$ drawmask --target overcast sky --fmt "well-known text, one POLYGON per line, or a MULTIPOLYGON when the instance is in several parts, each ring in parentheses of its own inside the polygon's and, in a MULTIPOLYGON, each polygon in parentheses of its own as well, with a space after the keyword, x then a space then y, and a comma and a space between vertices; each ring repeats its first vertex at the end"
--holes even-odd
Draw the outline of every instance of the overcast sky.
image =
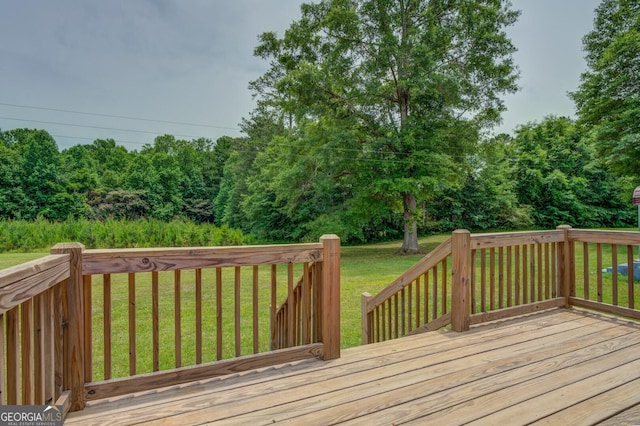
MULTIPOLYGON (((183 139, 205 137, 215 140, 222 135, 239 136, 238 123, 251 112, 254 104, 247 84, 266 70, 266 64, 252 55, 259 33, 275 30, 279 35, 299 16, 300 0, 0 0, 0 130, 25 127, 45 129, 53 135, 61 149, 78 144, 90 144, 95 138, 112 138, 129 149, 137 150, 160 134, 171 134, 183 139)), ((505 98, 508 111, 503 114, 504 122, 499 131, 511 132, 516 126, 541 119, 548 114, 574 116, 574 107, 566 93, 577 89, 580 73, 585 70, 581 39, 592 27, 594 11, 600 0, 512 0, 514 8, 522 11, 519 23, 507 30, 518 50, 514 58, 521 71, 520 92, 505 98)))

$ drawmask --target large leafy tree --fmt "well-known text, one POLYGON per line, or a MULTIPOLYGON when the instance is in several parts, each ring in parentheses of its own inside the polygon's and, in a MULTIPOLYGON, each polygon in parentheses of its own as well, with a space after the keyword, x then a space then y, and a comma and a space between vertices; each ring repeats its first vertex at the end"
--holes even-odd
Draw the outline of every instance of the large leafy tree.
MULTIPOLYGON (((418 252, 417 222, 421 215, 421 207, 448 182, 459 178, 464 156, 478 138, 479 131, 498 122, 503 106, 499 95, 515 90, 516 71, 511 57, 514 48, 503 29, 514 23, 518 15, 507 0, 324 0, 314 4, 302 4, 302 18, 291 25, 281 39, 274 33, 263 33, 254 54, 270 62, 270 69, 252 84, 261 105, 281 112, 291 128, 306 128, 310 122, 335 127, 341 135, 347 126, 351 129, 349 142, 333 136, 329 126, 325 131, 327 150, 317 150, 317 155, 325 156, 324 171, 330 176, 343 177, 348 173, 357 177, 357 186, 351 192, 397 209, 402 215, 404 238, 402 251, 418 252), (348 168, 344 169, 344 162, 331 160, 339 156, 348 159, 348 168), (342 142, 347 149, 339 149, 342 142)), ((301 131, 299 143, 304 144, 305 131, 301 131)))
POLYGON ((599 153, 602 157, 613 169, 626 175, 640 177, 640 3, 636 0, 603 0, 596 10, 593 30, 584 37, 583 41, 588 69, 581 77, 581 86, 572 96, 577 106, 577 110, 580 121, 592 129, 599 153))

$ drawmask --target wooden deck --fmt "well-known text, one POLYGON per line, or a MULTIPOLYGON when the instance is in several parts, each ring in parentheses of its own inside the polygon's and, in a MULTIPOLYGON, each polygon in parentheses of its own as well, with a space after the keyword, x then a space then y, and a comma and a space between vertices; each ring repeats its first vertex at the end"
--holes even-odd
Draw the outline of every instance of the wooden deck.
POLYGON ((528 424, 534 422, 545 424, 640 424, 640 325, 602 315, 571 309, 560 309, 475 327, 464 333, 445 331, 406 337, 392 341, 343 350, 341 358, 331 361, 310 360, 128 396, 93 402, 83 411, 69 414, 66 424, 198 424, 251 425, 281 423, 298 425, 343 424, 384 425, 408 423, 449 425, 470 423, 494 425, 528 424))

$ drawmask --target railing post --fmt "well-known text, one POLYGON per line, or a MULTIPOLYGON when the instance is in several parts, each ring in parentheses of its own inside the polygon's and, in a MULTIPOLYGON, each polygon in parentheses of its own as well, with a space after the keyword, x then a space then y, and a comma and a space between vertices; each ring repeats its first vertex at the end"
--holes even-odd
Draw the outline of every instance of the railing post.
POLYGON ((451 244, 452 254, 452 295, 451 318, 451 326, 453 331, 461 332, 469 330, 470 324, 470 286, 472 267, 470 260, 471 258, 471 233, 467 230, 455 230, 452 234, 451 244))
POLYGON ((362 317, 362 344, 365 345, 371 343, 370 334, 371 333, 369 316, 368 309, 368 304, 372 297, 369 293, 366 292, 361 295, 362 317))
POLYGON ((573 283, 575 274, 573 265, 575 261, 574 256, 575 252, 573 243, 570 242, 569 237, 569 231, 573 228, 568 225, 559 225, 556 229, 563 231, 563 240, 559 252, 559 265, 560 269, 559 273, 560 283, 559 288, 562 292, 561 294, 565 299, 565 306, 566 308, 570 307, 570 297, 572 294, 573 283))
POLYGON ((85 407, 84 388, 84 305, 84 295, 82 267, 82 253, 85 247, 79 243, 62 243, 54 246, 51 250, 51 254, 70 254, 70 276, 62 288, 62 313, 63 335, 63 390, 70 390, 69 402, 71 411, 81 410, 85 407))
POLYGON ((323 359, 326 360, 340 358, 340 240, 338 236, 334 235, 325 235, 319 239, 323 246, 322 290, 321 289, 322 305, 321 319, 322 327, 323 359))

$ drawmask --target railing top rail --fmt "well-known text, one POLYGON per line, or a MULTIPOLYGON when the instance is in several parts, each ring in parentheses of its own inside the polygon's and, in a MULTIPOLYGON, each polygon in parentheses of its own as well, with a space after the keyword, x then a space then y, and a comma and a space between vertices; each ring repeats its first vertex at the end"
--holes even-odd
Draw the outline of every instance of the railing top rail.
POLYGON ((68 266, 69 260, 69 254, 60 254, 58 255, 50 255, 15 266, 0 270, 0 289, 8 286, 25 279, 57 266, 62 265, 68 266))
POLYGON ((595 230, 570 229, 568 233, 569 241, 580 242, 610 244, 625 245, 640 245, 640 232, 634 231, 595 230))
POLYGON ((0 314, 4 313, 26 301, 40 294, 59 283, 70 277, 70 270, 69 255, 64 254, 60 255, 51 255, 13 267, 0 271, 0 314))
POLYGON ((176 248, 153 248, 110 250, 87 250, 83 252, 83 275, 98 274, 162 271, 169 271, 173 270, 237 266, 246 266, 323 261, 323 245, 319 243, 302 244, 250 246, 176 248))
POLYGON ((535 244, 540 244, 565 241, 562 230, 551 230, 547 231, 506 232, 502 233, 471 234, 471 249, 477 249, 494 248, 518 245, 535 244))
POLYGON ((374 308, 386 300, 407 285, 416 279, 426 271, 436 265, 451 254, 451 239, 449 238, 424 257, 406 272, 386 287, 379 293, 369 300, 367 304, 369 310, 374 308))

